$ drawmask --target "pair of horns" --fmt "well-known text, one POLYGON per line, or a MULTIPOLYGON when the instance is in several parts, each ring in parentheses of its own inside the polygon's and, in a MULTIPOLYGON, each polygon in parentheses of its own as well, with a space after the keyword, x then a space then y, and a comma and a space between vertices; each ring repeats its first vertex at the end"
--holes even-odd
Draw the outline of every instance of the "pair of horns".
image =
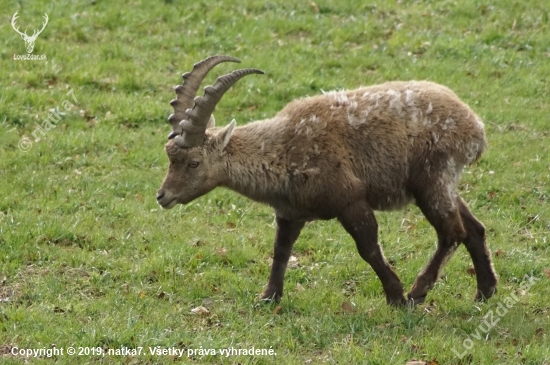
POLYGON ((194 65, 193 70, 182 75, 183 83, 175 88, 176 98, 170 102, 175 112, 169 116, 168 121, 172 126, 172 131, 168 137, 168 140, 180 135, 178 144, 186 148, 198 146, 203 144, 206 127, 217 104, 221 99, 225 92, 236 82, 243 77, 250 74, 264 74, 259 70, 250 68, 237 70, 218 78, 214 84, 205 88, 205 92, 203 96, 194 98, 204 78, 213 67, 222 62, 233 62, 240 63, 240 60, 227 56, 212 56, 194 65))

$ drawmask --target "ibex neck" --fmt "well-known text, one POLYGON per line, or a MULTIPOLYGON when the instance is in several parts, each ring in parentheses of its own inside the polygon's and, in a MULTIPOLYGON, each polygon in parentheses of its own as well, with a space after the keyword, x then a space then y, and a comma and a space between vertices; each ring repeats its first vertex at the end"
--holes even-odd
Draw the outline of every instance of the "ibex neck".
POLYGON ((227 169, 226 173, 227 179, 222 185, 254 200, 274 205, 275 201, 286 200, 288 181, 287 168, 284 159, 285 154, 283 140, 285 136, 275 132, 277 121, 272 119, 252 123, 235 129, 226 150, 227 169))

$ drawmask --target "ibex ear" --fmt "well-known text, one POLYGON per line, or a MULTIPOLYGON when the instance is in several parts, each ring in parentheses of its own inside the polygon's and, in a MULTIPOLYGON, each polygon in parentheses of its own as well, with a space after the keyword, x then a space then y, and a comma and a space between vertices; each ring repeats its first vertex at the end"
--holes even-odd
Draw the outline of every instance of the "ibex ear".
POLYGON ((215 119, 213 114, 211 114, 209 121, 207 124, 206 129, 210 128, 215 127, 215 119))
POLYGON ((230 140, 232 133, 236 123, 235 119, 233 119, 231 123, 222 129, 217 133, 217 137, 219 141, 222 141, 222 150, 225 149, 230 140))

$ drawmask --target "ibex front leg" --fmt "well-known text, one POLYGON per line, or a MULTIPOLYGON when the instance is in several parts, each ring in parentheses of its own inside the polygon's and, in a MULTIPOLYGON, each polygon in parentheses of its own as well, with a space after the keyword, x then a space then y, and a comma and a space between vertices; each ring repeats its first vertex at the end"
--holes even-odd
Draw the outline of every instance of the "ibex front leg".
POLYGON ((344 213, 338 217, 339 220, 350 235, 354 238, 360 255, 375 271, 382 283, 386 297, 387 303, 393 305, 406 305, 403 286, 397 275, 392 269, 383 254, 377 238, 377 234, 378 226, 372 209, 366 202, 358 201, 346 209, 344 213))
POLYGON ((277 217, 276 220, 277 224, 277 228, 274 247, 274 254, 270 277, 267 285, 261 296, 261 300, 272 301, 279 301, 281 298, 283 293, 284 277, 288 261, 290 257, 293 245, 298 237, 305 223, 304 221, 297 221, 289 220, 277 217))

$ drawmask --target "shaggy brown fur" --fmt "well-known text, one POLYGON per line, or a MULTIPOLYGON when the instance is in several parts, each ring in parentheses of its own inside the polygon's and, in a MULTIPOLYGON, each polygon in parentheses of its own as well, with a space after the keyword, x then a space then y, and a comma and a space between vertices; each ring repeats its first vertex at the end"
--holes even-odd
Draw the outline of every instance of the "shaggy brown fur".
POLYGON ((361 257, 370 264, 381 280, 389 304, 403 304, 407 302, 401 282, 384 257, 378 242, 374 210, 398 209, 414 201, 437 231, 439 241, 437 249, 427 266, 419 274, 408 295, 408 302, 415 304, 421 303, 436 280, 442 267, 460 243, 464 243, 473 260, 477 278, 477 300, 491 297, 496 290, 497 280, 485 242, 484 227, 470 212, 457 192, 457 186, 463 167, 478 159, 486 145, 483 124, 473 111, 446 87, 429 82, 391 82, 350 91, 339 91, 293 101, 273 118, 234 128, 234 122, 223 128, 208 128, 202 147, 183 148, 172 140, 165 145, 171 166, 157 197, 160 205, 165 208, 187 203, 219 186, 227 187, 255 200, 268 204, 275 209, 277 226, 273 266, 270 277, 261 298, 279 300, 283 292, 283 278, 292 247, 306 221, 337 218, 354 239, 361 257))

